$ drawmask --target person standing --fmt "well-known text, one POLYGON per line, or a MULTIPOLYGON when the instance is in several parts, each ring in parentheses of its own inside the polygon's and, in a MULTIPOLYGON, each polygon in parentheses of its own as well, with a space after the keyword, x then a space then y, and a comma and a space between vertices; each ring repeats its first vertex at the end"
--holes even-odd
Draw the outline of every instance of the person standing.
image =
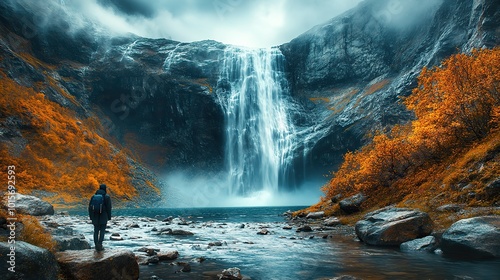
POLYGON ((88 210, 89 212, 89 217, 91 220, 94 227, 94 242, 96 251, 100 251, 104 250, 102 243, 103 243, 107 223, 111 218, 111 210, 112 208, 110 196, 107 193, 106 186, 105 184, 101 184, 95 194, 91 197, 88 210))

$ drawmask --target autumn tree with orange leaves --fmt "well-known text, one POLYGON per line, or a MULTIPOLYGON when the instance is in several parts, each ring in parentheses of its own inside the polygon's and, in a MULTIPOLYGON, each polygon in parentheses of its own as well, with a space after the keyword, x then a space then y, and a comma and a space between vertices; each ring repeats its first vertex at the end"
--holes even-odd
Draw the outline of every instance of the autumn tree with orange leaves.
POLYGON ((417 142, 424 142, 427 148, 436 152, 447 152, 451 149, 466 145, 476 140, 484 138, 495 124, 493 115, 498 114, 500 99, 499 93, 500 87, 500 49, 496 48, 492 50, 475 50, 470 55, 462 54, 457 54, 444 61, 441 67, 430 69, 424 68, 419 78, 419 83, 413 94, 406 99, 405 103, 408 109, 414 111, 417 119, 413 123, 413 130, 412 141, 417 142))
POLYGON ((440 66, 429 69, 424 67, 418 79, 418 85, 404 102, 408 109, 414 112, 415 120, 403 126, 397 126, 387 133, 377 133, 369 144, 354 152, 348 152, 344 157, 344 162, 330 180, 322 189, 328 199, 338 193, 359 191, 370 192, 390 189, 394 183, 429 163, 441 161, 471 144, 484 138, 493 130, 498 130, 500 126, 500 48, 475 50, 468 54, 456 54, 444 61, 440 66))

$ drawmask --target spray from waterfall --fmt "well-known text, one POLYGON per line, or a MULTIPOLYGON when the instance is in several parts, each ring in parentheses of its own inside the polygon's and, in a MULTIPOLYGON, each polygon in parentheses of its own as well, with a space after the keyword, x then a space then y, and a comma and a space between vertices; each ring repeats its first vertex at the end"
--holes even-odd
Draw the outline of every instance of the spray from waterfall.
POLYGON ((290 184, 289 176, 293 169, 293 148, 296 142, 294 127, 288 115, 288 111, 290 99, 288 86, 284 72, 284 57, 278 48, 262 49, 247 49, 228 47, 224 54, 217 90, 217 97, 224 112, 226 125, 225 138, 225 162, 230 195, 241 195, 246 196, 259 191, 276 192, 283 186, 290 184))

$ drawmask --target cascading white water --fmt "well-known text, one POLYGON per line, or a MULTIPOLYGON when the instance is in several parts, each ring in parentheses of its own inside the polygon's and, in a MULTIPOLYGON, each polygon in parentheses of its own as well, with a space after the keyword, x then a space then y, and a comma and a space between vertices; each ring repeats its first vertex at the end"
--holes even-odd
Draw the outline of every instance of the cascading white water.
POLYGON ((276 192, 280 185, 287 184, 287 176, 291 169, 293 147, 295 140, 294 128, 287 113, 289 93, 286 79, 284 73, 284 58, 279 49, 275 48, 267 49, 245 49, 229 47, 225 50, 218 87, 217 94, 225 115, 226 127, 225 160, 228 174, 229 194, 234 195, 249 195, 253 192, 261 190, 276 192))

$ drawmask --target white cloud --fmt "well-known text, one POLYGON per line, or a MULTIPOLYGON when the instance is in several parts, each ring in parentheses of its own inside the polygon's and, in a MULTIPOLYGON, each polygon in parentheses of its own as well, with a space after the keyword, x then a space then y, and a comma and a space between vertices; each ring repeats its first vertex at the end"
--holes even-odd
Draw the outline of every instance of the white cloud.
POLYGON ((348 1, 344 0, 277 0, 273 1, 263 0, 215 0, 211 1, 203 0, 158 0, 154 1, 138 0, 75 0, 64 2, 68 10, 72 10, 75 16, 80 15, 98 23, 113 32, 130 32, 144 37, 159 38, 168 38, 179 41, 188 42, 210 39, 220 41, 224 43, 252 47, 268 47, 285 43, 311 28, 315 25, 320 24, 357 5, 361 0, 348 1))

